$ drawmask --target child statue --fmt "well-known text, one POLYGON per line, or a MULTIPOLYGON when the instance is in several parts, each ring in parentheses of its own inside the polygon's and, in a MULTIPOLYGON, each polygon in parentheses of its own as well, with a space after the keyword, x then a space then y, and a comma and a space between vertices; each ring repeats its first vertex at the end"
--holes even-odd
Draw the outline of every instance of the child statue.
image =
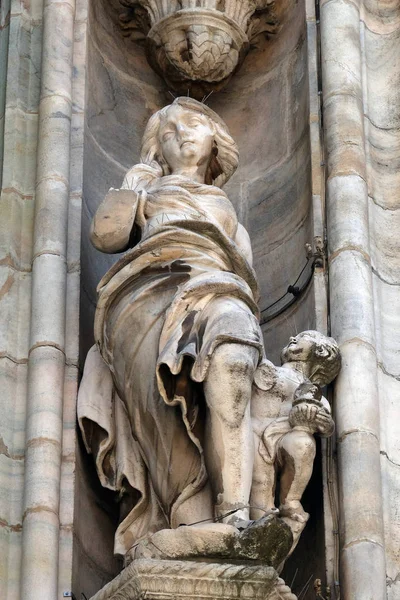
POLYGON ((281 517, 305 524, 309 516, 304 510, 301 504, 301 499, 312 473, 316 447, 314 433, 327 438, 332 435, 334 428, 329 402, 322 396, 320 386, 327 385, 334 380, 340 370, 341 360, 338 345, 333 339, 314 331, 305 331, 290 339, 288 344, 283 350, 281 355, 282 367, 277 367, 268 361, 263 361, 256 371, 251 404, 253 428, 255 440, 255 456, 250 504, 251 508, 251 518, 258 519, 267 511, 275 508, 275 495, 277 474, 280 473, 280 485, 279 512, 281 517))

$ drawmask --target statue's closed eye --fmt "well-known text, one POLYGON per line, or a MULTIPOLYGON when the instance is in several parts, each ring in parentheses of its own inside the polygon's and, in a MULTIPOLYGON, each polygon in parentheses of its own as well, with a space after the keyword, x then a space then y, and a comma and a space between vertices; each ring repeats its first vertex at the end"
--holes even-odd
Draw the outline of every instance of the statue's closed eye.
POLYGON ((188 123, 188 126, 192 127, 196 127, 201 125, 203 123, 200 120, 196 119, 192 120, 188 123))

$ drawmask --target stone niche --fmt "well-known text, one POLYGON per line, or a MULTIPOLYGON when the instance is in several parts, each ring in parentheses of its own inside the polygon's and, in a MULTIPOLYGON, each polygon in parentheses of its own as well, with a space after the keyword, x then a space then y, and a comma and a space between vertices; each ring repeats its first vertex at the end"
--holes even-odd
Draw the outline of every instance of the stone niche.
MULTIPOLYGON (((239 147, 240 167, 224 189, 234 204, 240 220, 249 231, 261 290, 261 310, 282 296, 297 277, 306 262, 304 246, 313 239, 311 204, 311 173, 306 28, 304 3, 287 4, 278 33, 258 36, 239 69, 222 90, 209 96, 207 102, 226 122, 239 147)), ((141 138, 148 119, 152 113, 172 100, 170 87, 149 66, 145 48, 126 35, 120 24, 121 6, 119 0, 94 0, 90 3, 87 69, 87 94, 84 157, 84 199, 82 217, 81 342, 81 364, 93 340, 93 324, 97 282, 117 257, 99 253, 91 246, 88 233, 92 216, 110 186, 119 187, 128 168, 138 162, 141 138)), ((106 495, 97 482, 91 459, 81 450, 77 463, 76 486, 74 586, 73 591, 77 599, 83 594, 89 599, 118 573, 122 566, 113 556, 113 532, 115 528, 115 513, 112 496, 106 495)), ((325 567, 321 562, 324 550, 320 471, 316 463, 313 481, 305 498, 305 507, 311 517, 297 550, 287 564, 288 575, 283 575, 289 583, 297 567, 296 556, 307 551, 307 563, 314 566, 315 576, 323 577, 325 567)), ((262 325, 268 358, 279 364, 279 352, 291 334, 315 327, 314 293, 311 284, 307 292, 283 314, 262 325)), ((292 590, 299 593, 312 571, 308 567, 298 573, 292 590)))

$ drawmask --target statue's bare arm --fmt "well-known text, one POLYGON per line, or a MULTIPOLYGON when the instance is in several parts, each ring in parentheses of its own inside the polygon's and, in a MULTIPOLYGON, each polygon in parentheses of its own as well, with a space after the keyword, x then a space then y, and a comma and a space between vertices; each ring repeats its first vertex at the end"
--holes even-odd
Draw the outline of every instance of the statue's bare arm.
POLYGON ((106 253, 115 253, 124 251, 128 245, 134 223, 138 199, 138 193, 132 190, 120 189, 119 190, 111 188, 103 201, 98 208, 92 222, 90 235, 93 245, 99 250, 106 253))

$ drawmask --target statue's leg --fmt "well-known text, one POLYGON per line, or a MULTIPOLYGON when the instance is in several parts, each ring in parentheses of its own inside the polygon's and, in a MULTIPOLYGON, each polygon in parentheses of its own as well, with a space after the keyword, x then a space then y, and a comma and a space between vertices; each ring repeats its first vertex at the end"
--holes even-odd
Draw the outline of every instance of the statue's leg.
POLYGON ((226 517, 225 522, 249 518, 249 503, 254 455, 254 445, 250 411, 250 402, 253 378, 259 355, 258 350, 250 346, 236 343, 227 343, 219 346, 213 354, 204 386, 207 408, 205 451, 206 464, 216 500, 216 516, 220 516, 239 508, 231 517, 226 517))
POLYGON ((304 510, 300 502, 305 489, 311 477, 312 473, 316 449, 315 439, 310 433, 300 430, 294 429, 281 438, 279 445, 279 453, 280 461, 283 466, 281 473, 280 484, 280 510, 281 516, 287 516, 299 521, 307 521, 308 515, 304 510))
POLYGON ((276 469, 273 463, 267 463, 261 455, 258 449, 260 442, 260 438, 256 435, 254 436, 255 444, 253 475, 250 498, 250 518, 255 520, 265 516, 266 512, 275 508, 276 469))

